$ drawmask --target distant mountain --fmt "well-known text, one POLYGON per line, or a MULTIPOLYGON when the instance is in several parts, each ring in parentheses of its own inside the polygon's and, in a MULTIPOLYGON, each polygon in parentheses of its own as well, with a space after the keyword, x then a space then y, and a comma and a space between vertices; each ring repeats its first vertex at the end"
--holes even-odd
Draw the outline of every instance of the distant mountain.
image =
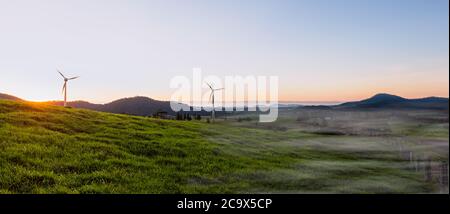
POLYGON ((333 107, 335 109, 379 109, 383 108, 390 109, 429 109, 444 110, 449 109, 449 98, 431 97, 416 99, 408 99, 401 97, 393 95, 387 94, 381 93, 383 94, 378 94, 370 98, 361 101, 351 102, 344 103, 333 107))
POLYGON ((11 100, 16 101, 20 101, 23 100, 17 97, 6 94, 0 93, 0 100, 11 100))
MULTIPOLYGON (((71 101, 73 102, 69 102, 66 104, 70 107, 87 109, 99 111, 104 108, 102 107, 105 105, 99 104, 94 104, 89 102, 83 101, 71 101)), ((63 106, 65 102, 61 101, 46 101, 48 102, 43 102, 50 105, 63 106)))
POLYGON ((169 101, 161 101, 155 100, 147 97, 137 96, 139 97, 126 98, 120 99, 104 105, 103 111, 115 113, 119 113, 136 115, 141 116, 149 116, 159 111, 164 111, 172 115, 177 114, 171 109, 169 101))
MULTIPOLYGON (((155 100, 147 97, 139 96, 134 97, 120 99, 106 104, 95 104, 83 101, 68 102, 68 106, 76 108, 81 108, 99 111, 106 112, 124 114, 134 115, 139 116, 150 116, 158 112, 166 112, 170 115, 175 115, 176 113, 171 109, 169 101, 161 101, 155 100)), ((51 101, 46 103, 50 104, 62 106, 64 102, 60 101, 51 101)))

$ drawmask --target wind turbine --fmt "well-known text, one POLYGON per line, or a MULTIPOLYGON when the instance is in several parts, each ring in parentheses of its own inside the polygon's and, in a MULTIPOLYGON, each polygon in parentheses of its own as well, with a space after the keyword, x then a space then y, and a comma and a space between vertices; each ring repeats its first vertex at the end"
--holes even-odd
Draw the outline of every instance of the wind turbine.
POLYGON ((215 99, 214 92, 217 91, 225 89, 223 88, 214 89, 210 84, 206 83, 209 87, 211 91, 210 97, 209 98, 211 103, 212 101, 212 122, 216 121, 215 120, 215 99))
POLYGON ((64 80, 64 84, 62 90, 62 91, 64 94, 64 107, 68 106, 67 105, 67 83, 70 79, 71 80, 79 78, 79 76, 70 78, 65 77, 57 68, 57 72, 62 76, 64 80))

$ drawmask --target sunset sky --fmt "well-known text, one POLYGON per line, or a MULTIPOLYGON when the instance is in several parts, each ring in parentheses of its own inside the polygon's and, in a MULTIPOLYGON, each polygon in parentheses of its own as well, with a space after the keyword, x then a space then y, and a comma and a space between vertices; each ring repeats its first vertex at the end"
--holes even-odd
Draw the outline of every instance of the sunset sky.
POLYGON ((39 0, 0 0, 0 92, 35 101, 62 99, 61 89, 63 82, 56 72, 57 67, 69 76, 82 76, 68 85, 69 99, 103 103, 119 98, 140 95, 167 101, 174 90, 169 88, 171 78, 178 75, 191 76, 193 67, 202 67, 204 75, 215 75, 222 77, 232 75, 277 75, 280 81, 279 97, 281 101, 345 101, 366 98, 380 92, 390 93, 410 98, 430 96, 449 97, 449 0, 297 0, 291 1, 243 0, 212 0, 208 1, 172 0, 151 1, 147 0, 39 0))

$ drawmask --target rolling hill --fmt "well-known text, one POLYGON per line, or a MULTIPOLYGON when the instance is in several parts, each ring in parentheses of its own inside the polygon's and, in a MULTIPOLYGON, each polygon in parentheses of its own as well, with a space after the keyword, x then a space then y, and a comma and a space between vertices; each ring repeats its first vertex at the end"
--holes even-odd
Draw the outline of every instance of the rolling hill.
POLYGON ((0 93, 0 100, 9 100, 18 101, 23 100, 19 98, 11 95, 0 93))
POLYGON ((0 193, 76 193, 149 192, 153 193, 170 192, 192 192, 193 185, 189 185, 187 177, 195 177, 195 172, 206 176, 215 173, 214 169, 227 171, 228 164, 222 164, 221 160, 227 157, 212 155, 214 146, 206 141, 199 130, 203 124, 188 123, 184 124, 174 121, 155 120, 150 118, 106 113, 80 109, 59 107, 41 103, 23 102, 0 100, 0 193), (183 185, 176 183, 183 180, 183 185))
POLYGON ((333 105, 327 106, 323 105, 303 106, 297 108, 301 109, 324 110, 384 110, 382 109, 391 110, 447 110, 448 112, 449 106, 449 98, 434 97, 430 97, 415 99, 407 99, 399 96, 382 93, 373 96, 367 99, 359 101, 349 102, 344 103, 337 105, 333 105))
MULTIPOLYGON (((162 111, 166 112, 171 115, 177 114, 171 109, 169 101, 162 101, 156 100, 146 97, 141 96, 137 96, 133 97, 119 99, 105 104, 96 104, 85 101, 76 101, 68 102, 69 107, 86 109, 105 112, 114 113, 125 114, 139 116, 151 116, 157 112, 162 111)), ((23 100, 17 97, 11 95, 0 93, 0 100, 4 100, 23 101, 23 100)), ((43 103, 51 105, 63 106, 63 101, 48 101, 43 103)))
POLYGON ((353 102, 347 102, 333 107, 336 109, 397 109, 425 109, 444 110, 448 110, 449 106, 449 98, 431 97, 416 99, 408 99, 393 95, 380 93, 372 97, 361 101, 353 102))
MULTIPOLYGON (((103 104, 95 104, 84 101, 78 101, 68 102, 68 106, 76 108, 80 108, 98 111, 113 113, 125 114, 139 116, 150 116, 160 111, 164 111, 171 115, 177 114, 171 109, 169 101, 159 101, 147 97, 137 96, 136 97, 124 98, 109 103, 103 104)), ((46 103, 53 105, 63 106, 63 101, 50 101, 46 103)))

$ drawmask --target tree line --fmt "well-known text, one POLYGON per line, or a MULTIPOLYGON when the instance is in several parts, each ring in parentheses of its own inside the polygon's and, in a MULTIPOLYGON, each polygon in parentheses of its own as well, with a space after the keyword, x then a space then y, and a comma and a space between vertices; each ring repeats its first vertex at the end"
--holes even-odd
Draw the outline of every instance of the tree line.
POLYGON ((176 120, 186 120, 190 121, 194 119, 195 120, 200 120, 202 119, 200 115, 199 114, 195 114, 191 115, 190 113, 182 112, 177 112, 176 116, 176 120))

